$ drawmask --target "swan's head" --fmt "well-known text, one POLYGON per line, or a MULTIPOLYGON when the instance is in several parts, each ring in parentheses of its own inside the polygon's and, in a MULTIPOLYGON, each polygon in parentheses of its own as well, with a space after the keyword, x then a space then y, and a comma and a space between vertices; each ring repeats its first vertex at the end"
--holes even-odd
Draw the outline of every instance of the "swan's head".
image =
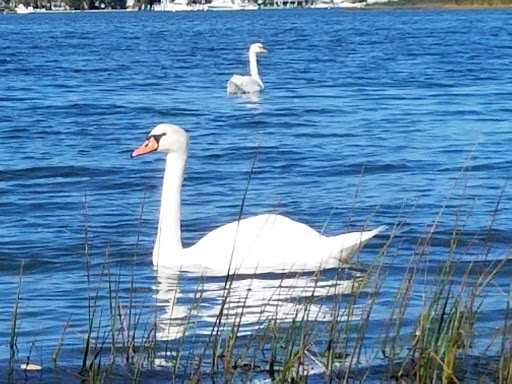
POLYGON ((165 123, 161 123, 154 127, 147 137, 144 143, 132 152, 131 156, 134 157, 154 151, 159 151, 166 154, 173 153, 179 153, 186 154, 187 151, 188 141, 187 133, 183 129, 176 125, 165 123))
POLYGON ((249 53, 254 53, 256 54, 261 53, 267 53, 267 51, 263 44, 259 43, 253 43, 250 47, 249 49, 249 53))

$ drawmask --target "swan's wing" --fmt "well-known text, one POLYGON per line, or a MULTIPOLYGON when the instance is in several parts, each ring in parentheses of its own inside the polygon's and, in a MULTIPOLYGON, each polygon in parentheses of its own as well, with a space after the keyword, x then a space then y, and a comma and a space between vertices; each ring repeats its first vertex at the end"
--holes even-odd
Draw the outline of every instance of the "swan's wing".
POLYGON ((198 264, 206 265, 226 271, 231 260, 234 268, 243 266, 244 270, 261 271, 262 267, 266 270, 274 270, 282 266, 288 266, 295 263, 300 256, 298 252, 303 252, 305 246, 310 246, 318 241, 321 235, 308 226, 289 219, 283 216, 271 214, 266 214, 252 217, 224 225, 209 233, 193 246, 187 249, 190 253, 190 259, 196 260, 198 264))
POLYGON ((258 92, 264 87, 259 82, 250 76, 233 75, 227 84, 227 94, 246 93, 253 93, 258 92))

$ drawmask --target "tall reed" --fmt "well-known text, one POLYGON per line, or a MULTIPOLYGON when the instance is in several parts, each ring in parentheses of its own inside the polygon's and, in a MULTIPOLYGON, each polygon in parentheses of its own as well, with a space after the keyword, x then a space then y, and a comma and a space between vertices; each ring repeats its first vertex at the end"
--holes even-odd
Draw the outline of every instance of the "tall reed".
POLYGON ((20 269, 17 288, 11 318, 10 336, 9 343, 9 350, 8 373, 8 379, 10 383, 13 379, 14 365, 14 361, 16 357, 17 353, 18 324, 18 316, 21 287, 24 263, 22 261, 20 269))

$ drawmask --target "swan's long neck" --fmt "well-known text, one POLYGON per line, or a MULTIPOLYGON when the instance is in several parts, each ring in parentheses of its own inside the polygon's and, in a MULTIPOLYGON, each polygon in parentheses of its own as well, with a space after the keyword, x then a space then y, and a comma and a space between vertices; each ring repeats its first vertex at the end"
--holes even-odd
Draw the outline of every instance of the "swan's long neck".
POLYGON ((159 217, 158 233, 153 254, 153 260, 155 265, 162 264, 162 258, 177 258, 182 250, 181 235, 180 208, 180 201, 181 189, 186 158, 186 153, 169 153, 166 158, 166 164, 163 181, 161 203, 159 217))
POLYGON ((249 53, 249 66, 250 76, 256 80, 263 86, 263 84, 259 75, 257 63, 257 55, 255 52, 251 51, 249 53))

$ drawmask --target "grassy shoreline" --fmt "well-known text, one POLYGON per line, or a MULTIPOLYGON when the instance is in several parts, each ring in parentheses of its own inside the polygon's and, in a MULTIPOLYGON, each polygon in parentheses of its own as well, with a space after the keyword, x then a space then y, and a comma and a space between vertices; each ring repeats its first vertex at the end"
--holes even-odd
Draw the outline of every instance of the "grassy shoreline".
POLYGON ((379 10, 402 9, 415 9, 419 10, 432 9, 458 10, 459 9, 505 9, 512 8, 512 0, 489 0, 485 1, 473 0, 428 1, 417 0, 400 0, 396 1, 391 1, 387 3, 384 3, 368 5, 361 9, 366 10, 379 10))

